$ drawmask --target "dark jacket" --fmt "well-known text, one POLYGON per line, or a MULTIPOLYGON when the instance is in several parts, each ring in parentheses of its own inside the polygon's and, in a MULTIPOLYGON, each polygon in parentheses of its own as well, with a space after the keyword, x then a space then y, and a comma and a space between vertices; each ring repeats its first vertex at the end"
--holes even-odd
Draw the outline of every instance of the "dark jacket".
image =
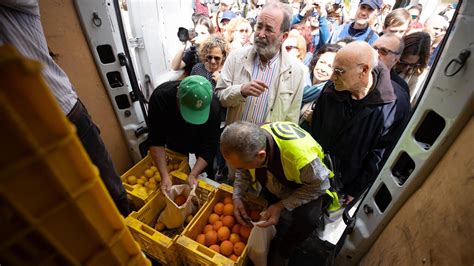
POLYGON ((208 121, 201 125, 196 125, 188 123, 182 118, 177 101, 177 91, 180 81, 169 81, 157 87, 150 98, 148 111, 149 125, 150 126, 148 138, 151 146, 165 146, 170 149, 183 154, 195 153, 197 157, 202 157, 210 166, 212 164, 215 152, 217 149, 220 132, 220 107, 219 100, 213 95, 208 121))
POLYGON ((316 104, 312 119, 312 128, 311 133, 315 139, 322 147, 333 158, 336 172, 336 184, 339 191, 357 197, 374 181, 381 168, 384 161, 403 130, 406 123, 406 117, 409 113, 406 105, 397 100, 397 95, 391 83, 389 71, 383 66, 379 65, 373 70, 374 86, 371 92, 362 100, 353 100, 350 93, 346 91, 340 92, 336 91, 332 82, 328 82, 316 104))

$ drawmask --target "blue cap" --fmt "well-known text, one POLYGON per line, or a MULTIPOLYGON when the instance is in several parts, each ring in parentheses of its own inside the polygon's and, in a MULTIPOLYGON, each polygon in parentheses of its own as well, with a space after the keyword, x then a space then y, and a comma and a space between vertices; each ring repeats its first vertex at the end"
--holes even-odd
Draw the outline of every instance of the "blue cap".
POLYGON ((361 0, 359 4, 360 5, 364 4, 369 5, 372 9, 376 10, 380 10, 383 4, 383 0, 361 0))
POLYGON ((223 16, 222 14, 221 22, 226 19, 229 20, 230 20, 236 17, 236 14, 232 11, 224 11, 223 16))

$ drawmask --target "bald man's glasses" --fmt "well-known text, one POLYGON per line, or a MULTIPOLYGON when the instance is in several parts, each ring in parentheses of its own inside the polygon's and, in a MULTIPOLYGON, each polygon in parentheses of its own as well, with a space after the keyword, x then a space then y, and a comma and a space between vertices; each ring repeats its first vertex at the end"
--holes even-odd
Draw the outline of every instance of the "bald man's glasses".
POLYGON ((383 56, 386 56, 391 53, 391 54, 398 55, 401 53, 397 52, 396 52, 386 48, 374 46, 372 47, 377 51, 378 51, 379 54, 383 56))
MULTIPOLYGON (((333 71, 337 76, 341 76, 345 74, 348 71, 345 69, 337 67, 333 67, 333 71)), ((363 66, 366 64, 360 63, 355 66, 357 67, 363 66)))

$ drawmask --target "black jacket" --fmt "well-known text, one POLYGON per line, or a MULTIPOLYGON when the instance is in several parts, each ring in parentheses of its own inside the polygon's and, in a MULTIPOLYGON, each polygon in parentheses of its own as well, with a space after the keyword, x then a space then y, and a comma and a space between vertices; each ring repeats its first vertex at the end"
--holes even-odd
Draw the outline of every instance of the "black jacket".
POLYGON ((331 155, 337 174, 336 182, 338 190, 346 194, 357 197, 374 181, 391 149, 403 130, 409 115, 409 102, 407 106, 406 97, 403 101, 397 100, 397 95, 404 95, 401 90, 397 93, 392 86, 389 70, 380 65, 373 69, 374 86, 371 92, 362 100, 353 100, 349 91, 340 92, 336 91, 332 82, 328 82, 316 104, 312 119, 312 126, 311 133, 317 142, 321 145, 325 152, 331 155))
POLYGON ((202 157, 210 166, 212 164, 220 135, 220 103, 216 96, 213 96, 210 111, 209 118, 206 123, 200 125, 196 125, 188 123, 182 118, 177 102, 177 91, 180 81, 172 81, 164 83, 156 88, 151 97, 149 103, 148 116, 150 128, 148 138, 151 146, 165 146, 170 149, 183 154, 195 153, 197 157, 202 157))

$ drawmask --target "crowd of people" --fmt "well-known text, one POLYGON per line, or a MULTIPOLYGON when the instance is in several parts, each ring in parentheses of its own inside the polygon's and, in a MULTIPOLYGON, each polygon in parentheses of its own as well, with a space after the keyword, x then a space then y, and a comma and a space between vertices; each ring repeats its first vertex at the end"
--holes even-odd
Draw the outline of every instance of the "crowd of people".
MULTIPOLYGON (((197 165, 191 171, 191 184, 204 169, 215 181, 231 183, 234 187, 235 216, 243 223, 247 215, 240 199, 244 192, 252 191, 266 198, 270 204, 265 216, 265 226, 278 224, 281 211, 285 209, 292 213, 293 219, 288 232, 274 245, 280 262, 287 260, 296 245, 307 237, 319 224, 321 213, 340 203, 344 205, 361 196, 375 179, 407 123, 419 95, 419 87, 438 51, 438 47, 449 25, 448 18, 438 15, 431 16, 425 23, 420 23, 421 5, 393 9, 381 0, 361 0, 356 9, 354 18, 349 18, 347 6, 341 1, 266 1, 258 0, 246 1, 222 0, 218 3, 196 0, 193 18, 197 35, 189 38, 175 56, 172 65, 173 70, 184 70, 186 78, 181 82, 172 83, 172 95, 177 94, 179 105, 196 105, 196 101, 180 102, 184 83, 198 75, 205 79, 200 84, 212 91, 213 102, 220 104, 220 132, 214 133, 219 126, 215 119, 216 106, 202 116, 212 118, 212 130, 207 134, 198 134, 200 128, 210 126, 207 118, 198 123, 189 119, 182 113, 183 118, 173 117, 182 124, 173 123, 196 141, 180 141, 180 152, 197 154, 197 165), (204 148, 210 154, 216 156, 202 156, 204 148), (336 194, 329 193, 332 188, 336 194)), ((160 142, 152 142, 160 147, 175 144, 180 131, 168 129, 160 142)), ((161 93, 156 91, 152 97, 150 110, 154 110, 156 99, 161 93)), ((156 136, 152 127, 149 136, 156 136)), ((154 120, 154 114, 150 113, 150 121, 154 120)))

